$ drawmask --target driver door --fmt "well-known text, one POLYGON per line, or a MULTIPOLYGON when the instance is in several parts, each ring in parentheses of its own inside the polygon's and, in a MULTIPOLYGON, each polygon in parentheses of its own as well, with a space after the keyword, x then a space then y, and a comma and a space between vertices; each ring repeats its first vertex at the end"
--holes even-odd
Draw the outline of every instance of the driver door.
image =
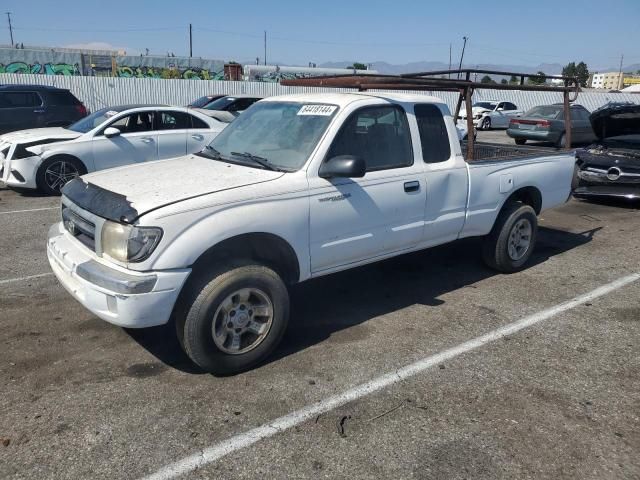
POLYGON ((133 113, 117 119, 98 132, 92 140, 92 147, 95 170, 100 170, 135 163, 158 160, 157 132, 153 129, 154 111, 145 111, 133 113), (103 130, 108 127, 117 128, 121 133, 117 136, 108 138, 103 135, 103 130))

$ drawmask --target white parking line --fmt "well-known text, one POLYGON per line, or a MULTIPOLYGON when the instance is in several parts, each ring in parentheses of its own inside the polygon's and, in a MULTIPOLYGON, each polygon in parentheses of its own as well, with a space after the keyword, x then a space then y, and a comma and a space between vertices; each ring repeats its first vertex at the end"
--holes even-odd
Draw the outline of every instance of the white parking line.
POLYGON ((58 206, 56 207, 37 208, 35 209, 16 210, 10 211, 0 211, 0 215, 19 213, 23 213, 34 212, 52 210, 57 210, 61 207, 58 206))
POLYGON ((365 383, 281 417, 269 423, 234 436, 194 454, 163 467, 142 480, 163 480, 170 479, 186 474, 216 461, 224 456, 252 445, 263 439, 271 437, 324 413, 378 391, 418 374, 436 365, 478 348, 546 320, 613 291, 640 279, 640 273, 635 273, 619 279, 553 307, 546 309, 446 350, 418 361, 365 383))
POLYGON ((2 280, 0 280, 0 285, 17 282, 22 281, 30 280, 40 278, 47 277, 53 275, 52 271, 47 273, 45 273, 28 276, 13 278, 2 280))

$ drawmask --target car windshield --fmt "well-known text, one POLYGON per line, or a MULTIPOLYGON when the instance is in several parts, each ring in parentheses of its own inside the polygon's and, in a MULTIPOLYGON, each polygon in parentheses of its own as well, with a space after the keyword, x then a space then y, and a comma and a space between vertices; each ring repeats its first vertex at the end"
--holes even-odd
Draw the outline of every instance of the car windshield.
POLYGON ((204 96, 197 99, 190 104, 190 106, 197 108, 202 108, 205 106, 214 99, 217 97, 208 96, 204 96))
POLYGON ((225 160, 249 164, 247 154, 267 160, 270 165, 278 169, 289 171, 297 170, 303 166, 338 110, 337 105, 271 101, 255 103, 221 132, 203 153, 205 156, 207 151, 216 152, 225 160))
POLYGON ((524 117, 528 117, 550 119, 558 119, 563 109, 557 107, 551 106, 537 106, 525 113, 524 117))
POLYGON ((225 96, 217 99, 206 105, 204 108, 211 110, 223 110, 238 99, 235 97, 225 96))
POLYGON ((104 108, 74 123, 67 128, 74 131, 82 133, 86 133, 103 123, 121 111, 111 108, 104 108))
POLYGON ((498 103, 490 102, 477 102, 473 104, 473 107, 477 107, 486 109, 490 110, 494 110, 497 104, 498 103))

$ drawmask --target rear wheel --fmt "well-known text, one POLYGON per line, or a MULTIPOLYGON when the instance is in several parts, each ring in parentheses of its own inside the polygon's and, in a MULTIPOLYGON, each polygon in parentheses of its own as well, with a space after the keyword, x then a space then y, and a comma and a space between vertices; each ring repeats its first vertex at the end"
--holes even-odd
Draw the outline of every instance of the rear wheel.
POLYGON ((491 120, 489 117, 485 117, 482 122, 481 125, 481 129, 484 130, 490 130, 491 128, 491 120))
POLYGON ((38 189, 44 193, 51 195, 60 195, 61 191, 65 184, 77 177, 87 173, 87 171, 83 163, 74 157, 68 156, 56 156, 44 161, 36 173, 36 182, 38 189))
POLYGON ((483 250, 483 259, 488 266, 501 272, 508 273, 515 272, 523 268, 531 255, 534 248, 537 236, 537 217, 533 207, 515 201, 505 206, 499 215, 490 234, 484 239, 483 250))
POLYGON ((565 148, 566 146, 566 135, 567 134, 563 133, 562 134, 555 145, 559 148, 565 148))
POLYGON ((520 139, 515 139, 516 146, 517 145, 525 145, 526 141, 526 139, 524 139, 518 138, 520 139))
POLYGON ((176 317, 177 335, 184 350, 191 360, 206 371, 220 375, 236 374, 251 368, 265 359, 279 343, 287 327, 289 312, 289 300, 287 288, 277 273, 266 266, 247 263, 237 263, 222 267, 213 272, 201 272, 186 287, 186 291, 177 308, 176 317))

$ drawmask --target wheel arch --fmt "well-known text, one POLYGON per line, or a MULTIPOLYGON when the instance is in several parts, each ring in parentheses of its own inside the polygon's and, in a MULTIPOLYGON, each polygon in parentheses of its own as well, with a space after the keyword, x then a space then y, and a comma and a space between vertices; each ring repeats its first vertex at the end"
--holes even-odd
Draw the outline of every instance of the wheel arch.
POLYGON ((294 284, 300 280, 300 267, 298 257, 293 247, 281 237, 272 233, 260 232, 252 232, 233 236, 223 240, 212 246, 203 252, 192 265, 194 272, 205 270, 210 266, 218 262, 235 259, 254 260, 271 268, 278 273, 286 284, 294 284))
POLYGON ((526 186, 518 189, 509 195, 503 204, 500 211, 502 211, 505 207, 511 203, 518 202, 531 206, 533 208, 537 215, 539 215, 542 209, 542 195, 540 190, 534 186, 526 186))

